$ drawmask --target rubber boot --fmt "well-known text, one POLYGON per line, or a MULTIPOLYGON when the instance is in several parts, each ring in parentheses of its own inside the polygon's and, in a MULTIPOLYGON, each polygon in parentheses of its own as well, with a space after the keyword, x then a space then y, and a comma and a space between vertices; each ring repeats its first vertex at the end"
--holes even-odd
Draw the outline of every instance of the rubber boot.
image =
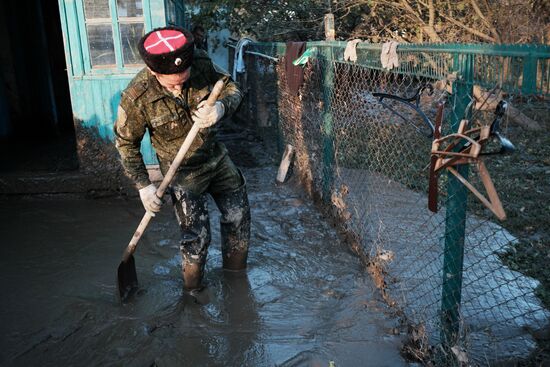
POLYGON ((243 184, 237 189, 220 193, 213 195, 215 201, 221 213, 220 224, 221 230, 223 269, 238 271, 246 269, 250 236, 250 221, 251 223, 250 209, 247 194, 246 185, 243 177, 243 184))
POLYGON ((191 263, 185 262, 182 270, 184 282, 184 287, 186 291, 196 291, 200 290, 204 287, 202 282, 204 273, 204 264, 198 263, 191 263))
POLYGON ((248 251, 232 251, 226 252, 223 256, 223 269, 233 271, 241 271, 246 269, 247 263, 248 251))
POLYGON ((203 282, 204 268, 204 264, 198 263, 192 263, 184 262, 182 269, 183 279, 184 281, 183 298, 186 302, 190 302, 201 305, 206 305, 210 303, 211 297, 208 290, 203 282))

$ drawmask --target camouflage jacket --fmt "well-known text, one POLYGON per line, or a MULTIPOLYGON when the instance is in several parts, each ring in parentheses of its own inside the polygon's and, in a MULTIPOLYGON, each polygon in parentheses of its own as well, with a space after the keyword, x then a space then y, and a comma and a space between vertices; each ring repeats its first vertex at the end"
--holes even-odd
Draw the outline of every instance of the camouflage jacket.
MULTIPOLYGON (((141 142, 146 130, 148 130, 160 164, 161 172, 165 174, 192 126, 191 113, 202 100, 206 99, 216 81, 223 77, 226 84, 218 100, 224 104, 226 116, 233 113, 241 101, 242 95, 238 87, 229 76, 214 65, 205 51, 195 49, 190 78, 184 85, 180 97, 175 97, 158 83, 155 77, 145 68, 137 74, 122 93, 118 114, 114 127, 116 146, 126 173, 136 184, 139 189, 150 184, 146 168, 140 150, 141 142)), ((200 130, 183 161, 180 171, 190 172, 196 169, 205 169, 209 166, 215 166, 227 152, 224 146, 216 141, 216 124, 210 128, 200 130)))

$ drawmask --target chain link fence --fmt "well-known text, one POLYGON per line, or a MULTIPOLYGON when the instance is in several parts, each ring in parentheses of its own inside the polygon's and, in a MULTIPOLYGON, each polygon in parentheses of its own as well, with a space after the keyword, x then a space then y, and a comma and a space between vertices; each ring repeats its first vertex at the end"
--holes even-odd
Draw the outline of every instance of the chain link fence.
MULTIPOLYGON (((403 350, 409 358, 439 365, 491 365, 504 362, 538 363, 549 357, 550 282, 546 268, 550 254, 550 135, 548 131, 550 124, 550 47, 534 46, 460 45, 400 45, 398 49, 399 67, 386 71, 380 63, 381 45, 361 44, 357 47, 357 62, 343 61, 344 42, 313 42, 306 45, 314 54, 303 68, 304 80, 298 94, 288 88, 289 64, 285 56, 285 45, 278 43, 256 43, 245 50, 246 72, 238 76, 246 92, 246 99, 239 113, 242 120, 255 121, 267 148, 279 154, 286 143, 295 148, 294 171, 313 199, 333 218, 352 248, 362 259, 384 297, 407 326, 409 339, 403 350), (489 155, 482 157, 508 218, 502 222, 474 195, 460 179, 444 170, 438 181, 438 212, 428 210, 429 171, 433 138, 430 124, 435 124, 437 106, 444 102, 442 136, 456 133, 462 120, 467 119, 473 125, 491 126, 499 100, 509 103, 500 123, 500 133, 516 146, 514 153, 489 155), (406 102, 392 97, 410 98, 406 102)), ((494 197, 485 192, 478 165, 472 160, 452 167, 494 205, 494 197)), ((498 139, 491 139, 482 151, 499 151, 498 139)))

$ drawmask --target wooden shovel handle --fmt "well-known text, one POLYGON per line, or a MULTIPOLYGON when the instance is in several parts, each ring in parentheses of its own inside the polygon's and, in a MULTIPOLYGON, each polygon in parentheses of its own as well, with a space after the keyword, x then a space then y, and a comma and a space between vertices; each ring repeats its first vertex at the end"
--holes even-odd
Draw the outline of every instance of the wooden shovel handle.
MULTIPOLYGON (((190 130, 168 170, 156 192, 156 194, 159 198, 163 197, 165 191, 170 184, 197 134, 199 130, 199 128, 195 122, 190 130)), ((122 261, 126 263, 128 259, 134 252, 138 242, 146 228, 152 216, 147 210, 123 254, 122 261)), ((207 100, 207 105, 212 106, 215 104, 224 87, 224 80, 218 80, 214 86, 207 100)))

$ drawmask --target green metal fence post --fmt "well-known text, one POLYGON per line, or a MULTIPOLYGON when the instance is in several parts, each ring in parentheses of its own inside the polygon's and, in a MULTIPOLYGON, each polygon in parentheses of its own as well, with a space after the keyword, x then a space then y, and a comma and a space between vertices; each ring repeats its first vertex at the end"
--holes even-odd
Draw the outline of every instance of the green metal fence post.
POLYGON ((523 72, 522 85, 521 90, 523 95, 535 94, 537 90, 537 57, 530 52, 529 55, 523 58, 523 72))
POLYGON ((322 69, 323 85, 322 89, 323 103, 323 169, 322 188, 323 200, 326 202, 330 201, 333 182, 334 145, 333 122, 333 118, 331 108, 332 91, 334 87, 334 67, 333 63, 334 59, 333 51, 333 47, 327 44, 328 47, 321 47, 321 53, 320 58, 322 65, 322 69))
MULTIPOLYGON (((448 198, 446 204, 445 239, 441 313, 441 342, 445 350, 449 351, 452 346, 456 344, 459 333, 459 315, 461 299, 462 278, 467 202, 467 189, 455 176, 448 174, 448 198)), ((453 85, 453 107, 451 119, 452 132, 456 132, 461 120, 466 117, 465 112, 473 94, 473 78, 474 54, 455 54, 454 63, 454 69, 459 71, 459 79, 453 85)), ((468 166, 458 166, 458 172, 467 178, 468 172, 468 166)))

